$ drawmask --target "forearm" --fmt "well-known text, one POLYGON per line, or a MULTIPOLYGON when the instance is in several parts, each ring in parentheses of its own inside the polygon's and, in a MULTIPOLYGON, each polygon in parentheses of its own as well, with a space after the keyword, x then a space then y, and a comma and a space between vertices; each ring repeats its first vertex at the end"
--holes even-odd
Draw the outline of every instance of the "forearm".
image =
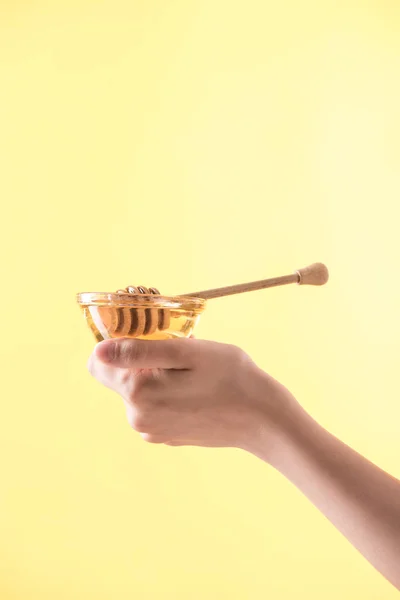
POLYGON ((151 341, 122 339, 105 341, 97 346, 90 365, 91 373, 105 385, 119 393, 125 399, 130 425, 149 442, 178 446, 187 444, 208 447, 240 447, 256 454, 271 464, 298 487, 378 570, 400 589, 400 482, 389 476, 328 433, 303 411, 290 393, 280 384, 258 368, 245 353, 232 346, 197 340, 173 340, 151 341))
POLYGON ((254 453, 267 460, 302 492, 363 555, 391 582, 400 590, 400 482, 380 469, 326 431, 299 407, 295 406, 285 417, 285 422, 280 431, 277 441, 270 456, 263 456, 262 447, 256 448, 254 453))

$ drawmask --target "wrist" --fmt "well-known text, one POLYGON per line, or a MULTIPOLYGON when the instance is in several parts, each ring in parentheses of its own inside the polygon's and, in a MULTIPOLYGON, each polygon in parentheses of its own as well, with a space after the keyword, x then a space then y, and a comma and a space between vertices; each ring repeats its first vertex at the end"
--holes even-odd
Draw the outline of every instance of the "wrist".
POLYGON ((307 431, 313 421, 289 391, 282 385, 264 372, 260 370, 255 379, 255 384, 252 388, 252 419, 246 440, 245 450, 267 462, 280 471, 284 468, 284 462, 300 442, 307 437, 307 431))

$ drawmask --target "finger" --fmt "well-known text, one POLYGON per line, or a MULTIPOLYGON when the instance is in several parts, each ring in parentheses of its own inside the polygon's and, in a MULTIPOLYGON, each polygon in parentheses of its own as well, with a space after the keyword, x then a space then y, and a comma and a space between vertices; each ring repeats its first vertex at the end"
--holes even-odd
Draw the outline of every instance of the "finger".
POLYGON ((138 369, 153 368, 168 369, 189 369, 193 363, 194 344, 187 339, 154 341, 122 338, 104 341, 97 345, 95 349, 95 357, 106 364, 121 368, 138 369))
MULTIPOLYGON (((164 442, 164 445, 171 446, 179 447, 183 446, 190 447, 198 447, 198 445, 195 441, 191 440, 176 439, 172 439, 164 442)), ((207 446, 207 444, 204 445, 207 446)))
POLYGON ((161 435, 145 433, 140 433, 140 435, 144 441, 145 441, 152 444, 165 444, 169 440, 165 436, 161 435))
POLYGON ((175 446, 175 447, 187 445, 185 442, 175 441, 168 441, 164 443, 166 444, 164 445, 171 446, 175 446))
POLYGON ((88 362, 88 369, 93 378, 106 387, 118 393, 123 397, 129 397, 137 378, 137 374, 133 372, 131 373, 125 369, 117 368, 111 365, 108 365, 101 361, 100 361, 93 352, 88 362))
POLYGON ((87 366, 89 372, 98 382, 107 387, 114 390, 115 384, 115 371, 112 367, 100 362, 92 352, 92 354, 89 359, 87 366))

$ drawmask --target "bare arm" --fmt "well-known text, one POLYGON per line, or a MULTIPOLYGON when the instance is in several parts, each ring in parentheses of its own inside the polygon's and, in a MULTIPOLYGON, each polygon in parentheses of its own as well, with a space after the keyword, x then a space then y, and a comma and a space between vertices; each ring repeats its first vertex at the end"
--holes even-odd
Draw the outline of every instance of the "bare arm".
POLYGON ((280 442, 271 456, 263 456, 262 442, 253 450, 256 455, 267 460, 302 492, 364 556, 380 572, 394 585, 400 590, 400 481, 380 469, 318 425, 311 417, 294 405, 292 414, 288 415, 282 430, 280 442))
POLYGON ((101 382, 121 395, 125 403, 129 423, 148 442, 178 446, 185 445, 238 447, 250 452, 272 465, 297 487, 390 582, 400 590, 400 482, 374 465, 319 426, 301 407, 287 389, 257 367, 243 351, 231 346, 197 340, 142 341, 120 340, 104 342, 97 347, 90 361, 90 372, 101 382))

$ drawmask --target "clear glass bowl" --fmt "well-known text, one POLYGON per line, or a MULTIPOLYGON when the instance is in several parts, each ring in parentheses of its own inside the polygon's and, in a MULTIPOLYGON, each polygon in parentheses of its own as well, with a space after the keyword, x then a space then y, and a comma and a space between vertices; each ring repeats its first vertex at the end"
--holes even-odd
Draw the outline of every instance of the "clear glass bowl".
POLYGON ((206 301, 200 298, 184 297, 168 297, 151 294, 131 294, 90 292, 77 294, 77 299, 88 325, 98 342, 106 339, 124 337, 156 340, 189 337, 192 333, 206 305, 206 301))

